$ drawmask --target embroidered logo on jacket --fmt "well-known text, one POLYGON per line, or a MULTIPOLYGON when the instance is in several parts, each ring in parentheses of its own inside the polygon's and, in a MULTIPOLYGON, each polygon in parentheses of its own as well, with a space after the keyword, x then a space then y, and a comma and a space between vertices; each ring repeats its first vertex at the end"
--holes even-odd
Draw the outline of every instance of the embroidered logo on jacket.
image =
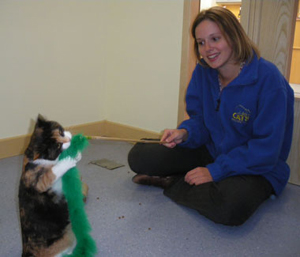
POLYGON ((243 124, 246 124, 250 118, 250 114, 251 114, 250 110, 245 108, 244 106, 240 105, 239 105, 235 107, 235 111, 232 116, 232 120, 235 122, 243 124))

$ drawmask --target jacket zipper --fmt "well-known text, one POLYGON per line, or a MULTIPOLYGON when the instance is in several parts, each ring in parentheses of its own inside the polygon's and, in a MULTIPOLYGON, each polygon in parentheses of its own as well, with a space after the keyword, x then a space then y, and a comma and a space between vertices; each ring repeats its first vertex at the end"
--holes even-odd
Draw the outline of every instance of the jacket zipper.
POLYGON ((216 111, 218 112, 220 108, 221 100, 221 96, 224 88, 222 89, 220 89, 219 96, 217 100, 217 106, 215 110, 216 111))

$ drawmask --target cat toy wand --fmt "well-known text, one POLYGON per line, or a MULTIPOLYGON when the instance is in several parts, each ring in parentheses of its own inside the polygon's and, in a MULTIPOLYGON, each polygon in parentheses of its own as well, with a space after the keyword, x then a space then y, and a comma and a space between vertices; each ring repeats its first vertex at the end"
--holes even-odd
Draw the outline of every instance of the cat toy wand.
POLYGON ((88 140, 93 139, 99 140, 112 141, 130 142, 133 143, 145 143, 160 144, 164 144, 168 142, 164 141, 160 141, 159 139, 130 139, 114 137, 96 136, 86 136, 86 137, 88 140))

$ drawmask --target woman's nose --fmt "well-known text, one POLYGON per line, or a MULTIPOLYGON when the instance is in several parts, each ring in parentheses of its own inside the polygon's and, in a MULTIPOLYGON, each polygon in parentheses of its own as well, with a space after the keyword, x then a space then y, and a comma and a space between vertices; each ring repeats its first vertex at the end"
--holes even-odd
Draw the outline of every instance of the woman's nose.
POLYGON ((212 50, 212 47, 210 43, 208 42, 206 42, 205 47, 205 51, 208 52, 212 50))

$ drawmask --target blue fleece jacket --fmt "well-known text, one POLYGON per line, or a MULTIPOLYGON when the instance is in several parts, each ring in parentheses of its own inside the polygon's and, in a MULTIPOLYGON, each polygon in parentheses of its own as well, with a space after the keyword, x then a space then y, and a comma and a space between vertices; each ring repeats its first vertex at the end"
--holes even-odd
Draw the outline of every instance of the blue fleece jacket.
POLYGON ((254 56, 253 60, 244 66, 240 74, 220 92, 217 70, 203 67, 198 64, 195 69, 187 91, 186 99, 187 111, 190 118, 182 122, 179 128, 188 130, 188 139, 180 145, 184 147, 195 148, 205 144, 215 161, 207 166, 214 181, 219 181, 230 176, 239 175, 262 175, 271 183, 277 196, 281 193, 289 178, 290 170, 286 162, 291 146, 293 123, 294 92, 275 65, 261 58, 254 56))

